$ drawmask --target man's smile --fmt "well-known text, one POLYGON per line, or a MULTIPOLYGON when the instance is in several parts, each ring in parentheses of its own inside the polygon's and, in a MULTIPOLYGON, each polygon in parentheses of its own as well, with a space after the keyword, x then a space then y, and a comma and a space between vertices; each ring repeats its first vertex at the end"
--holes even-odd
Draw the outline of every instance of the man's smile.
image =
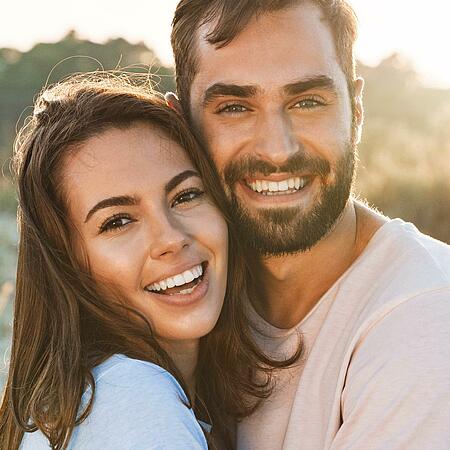
POLYGON ((311 180, 312 176, 292 176, 288 178, 285 177, 279 181, 272 178, 261 177, 249 178, 245 179, 244 182, 248 188, 262 195, 270 196, 273 195, 288 195, 301 191, 311 180))

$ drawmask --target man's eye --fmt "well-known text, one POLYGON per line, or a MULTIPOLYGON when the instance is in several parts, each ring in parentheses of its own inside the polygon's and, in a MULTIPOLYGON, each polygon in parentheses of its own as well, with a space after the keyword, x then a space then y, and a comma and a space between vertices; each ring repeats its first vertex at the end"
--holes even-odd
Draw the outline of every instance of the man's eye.
POLYGON ((120 229, 133 222, 133 221, 129 216, 119 215, 118 216, 114 216, 106 220, 100 227, 100 233, 116 230, 120 229))
POLYGON ((248 111, 248 109, 242 105, 238 104, 228 104, 222 107, 217 111, 219 114, 224 113, 232 114, 236 114, 248 111))
POLYGON ((307 98, 297 102, 294 106, 294 108, 305 109, 311 109, 315 108, 319 106, 323 106, 324 102, 320 100, 313 98, 307 98))
POLYGON ((178 194, 174 199, 171 206, 173 207, 179 205, 191 202, 199 198, 204 195, 203 191, 199 189, 188 189, 178 194))

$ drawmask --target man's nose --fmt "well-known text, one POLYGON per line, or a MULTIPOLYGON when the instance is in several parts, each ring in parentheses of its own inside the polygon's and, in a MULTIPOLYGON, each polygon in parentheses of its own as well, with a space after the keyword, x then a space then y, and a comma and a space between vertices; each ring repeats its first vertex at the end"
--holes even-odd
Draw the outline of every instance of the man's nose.
POLYGON ((289 158, 299 151, 299 143, 298 138, 294 132, 292 123, 287 113, 281 111, 268 113, 260 120, 258 124, 256 144, 256 152, 259 157, 275 165, 280 166, 287 162, 289 158))
POLYGON ((151 230, 149 234, 150 243, 149 244, 149 252, 152 259, 169 258, 176 255, 184 249, 189 247, 191 241, 187 232, 180 221, 175 218, 160 214, 157 220, 153 220, 150 226, 151 230))

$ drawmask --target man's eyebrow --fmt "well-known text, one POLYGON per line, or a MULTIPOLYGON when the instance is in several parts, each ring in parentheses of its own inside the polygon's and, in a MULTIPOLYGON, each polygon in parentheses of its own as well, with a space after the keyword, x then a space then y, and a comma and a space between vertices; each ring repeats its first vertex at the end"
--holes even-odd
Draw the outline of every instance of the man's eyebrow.
POLYGON ((136 205, 137 201, 134 197, 128 196, 118 196, 107 198, 99 202, 94 206, 90 210, 87 215, 85 219, 85 223, 99 210, 111 207, 118 206, 125 206, 136 205))
POLYGON ((283 91, 288 95, 297 95, 307 91, 313 89, 317 88, 324 89, 331 91, 335 94, 337 91, 336 86, 332 78, 325 76, 316 76, 318 77, 313 77, 296 81, 288 84, 284 86, 283 91))
POLYGON ((202 103, 203 107, 205 107, 218 97, 229 96, 233 96, 237 97, 246 98, 253 96, 257 93, 257 87, 250 85, 242 85, 219 83, 215 83, 206 89, 204 94, 202 103))
POLYGON ((200 178, 200 176, 196 171, 192 170, 185 170, 172 178, 166 185, 165 188, 165 192, 166 194, 170 193, 173 189, 185 180, 191 177, 196 177, 200 178))

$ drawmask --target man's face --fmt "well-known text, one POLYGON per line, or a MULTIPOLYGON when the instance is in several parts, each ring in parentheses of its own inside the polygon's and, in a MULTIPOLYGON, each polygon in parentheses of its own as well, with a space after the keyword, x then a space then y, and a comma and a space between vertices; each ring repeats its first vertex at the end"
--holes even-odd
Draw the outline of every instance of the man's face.
POLYGON ((342 212, 349 197, 354 171, 354 149, 362 119, 360 96, 363 81, 356 82, 355 127, 352 118, 352 110, 345 76, 338 62, 332 34, 328 24, 321 19, 321 10, 308 2, 291 8, 263 15, 253 20, 230 44, 218 49, 208 43, 204 38, 212 26, 206 24, 199 32, 198 48, 199 68, 191 87, 191 113, 193 122, 199 129, 219 171, 241 232, 251 246, 262 255, 275 255, 304 251, 310 248, 330 231, 342 212))

